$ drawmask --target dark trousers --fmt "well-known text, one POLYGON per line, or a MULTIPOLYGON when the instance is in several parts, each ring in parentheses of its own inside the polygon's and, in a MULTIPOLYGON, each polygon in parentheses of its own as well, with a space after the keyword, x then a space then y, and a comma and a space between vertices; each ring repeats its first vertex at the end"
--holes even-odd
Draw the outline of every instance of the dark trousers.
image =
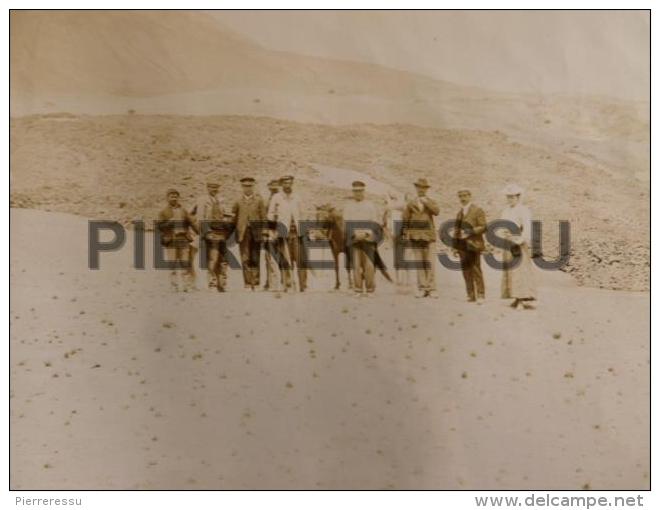
POLYGON ((252 229, 247 228, 239 245, 244 283, 245 286, 255 287, 259 285, 260 277, 260 244, 261 240, 257 238, 252 229))
POLYGON ((224 252, 226 249, 226 245, 225 241, 213 241, 206 239, 206 250, 209 286, 216 287, 220 290, 224 290, 226 286, 227 274, 227 264, 225 260, 224 252))
POLYGON ((417 275, 418 289, 425 291, 435 291, 436 287, 435 266, 434 261, 435 243, 433 242, 421 240, 416 240, 412 242, 412 250, 415 256, 415 261, 423 263, 423 267, 418 269, 417 270, 417 275))
POLYGON ((375 292, 375 269, 376 243, 363 241, 353 242, 350 248, 351 252, 354 286, 355 292, 361 292, 365 290, 369 293, 375 292))
POLYGON ((306 288, 307 280, 307 269, 304 267, 305 263, 303 260, 303 246, 302 248, 303 239, 294 232, 289 234, 287 241, 288 245, 289 258, 288 263, 288 268, 284 270, 284 284, 286 288, 290 288, 292 285, 292 272, 295 264, 298 274, 299 290, 303 292, 306 288))
POLYGON ((191 252, 191 246, 189 241, 182 237, 174 240, 165 247, 165 259, 171 266, 171 274, 170 278, 172 287, 176 290, 181 286, 181 290, 183 290, 194 287, 194 274, 192 269, 191 252), (181 276, 181 281, 179 285, 179 273, 181 276))
POLYGON ((459 255, 462 272, 465 282, 467 294, 470 299, 475 299, 475 297, 485 297, 485 290, 482 270, 481 267, 481 253, 477 251, 460 251, 459 255))

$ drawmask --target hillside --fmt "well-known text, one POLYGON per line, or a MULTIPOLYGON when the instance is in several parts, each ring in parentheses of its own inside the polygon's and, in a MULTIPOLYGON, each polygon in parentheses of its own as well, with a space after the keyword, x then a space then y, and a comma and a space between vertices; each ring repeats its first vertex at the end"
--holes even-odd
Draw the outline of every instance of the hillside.
POLYGON ((573 255, 568 270, 581 284, 614 289, 647 290, 649 286, 649 183, 613 173, 605 177, 599 167, 567 155, 514 141, 501 132, 438 129, 400 125, 374 125, 331 126, 298 123, 268 118, 217 116, 133 116, 33 116, 11 121, 11 205, 17 207, 67 212, 98 219, 116 219, 126 224, 139 217, 152 221, 163 201, 164 190, 171 185, 179 187, 187 204, 204 191, 204 179, 213 173, 222 175, 224 196, 232 198, 239 192, 238 177, 248 174, 256 177, 263 192, 268 178, 293 172, 312 216, 313 205, 322 201, 336 201, 346 196, 347 188, 329 185, 318 177, 324 166, 362 172, 401 191, 412 191, 411 182, 420 175, 428 176, 433 186, 431 192, 441 203, 440 220, 453 218, 458 207, 455 192, 459 186, 469 185, 491 219, 498 217, 505 204, 500 191, 506 182, 517 181, 528 190, 527 202, 537 217, 547 223, 545 251, 550 257, 556 254, 556 220, 571 221, 573 255))
POLYGON ((554 143, 553 138, 602 142, 603 138, 648 143, 648 102, 589 96, 507 94, 435 80, 425 76, 366 63, 321 58, 268 50, 228 30, 206 13, 184 11, 90 12, 68 11, 52 12, 16 11, 11 14, 10 90, 12 115, 66 111, 74 113, 124 113, 130 109, 143 113, 264 115, 307 122, 333 123, 405 123, 444 128, 498 129, 546 143, 554 143))
POLYGON ((328 94, 333 88, 335 93, 355 95, 376 93, 380 97, 400 98, 404 95, 427 94, 434 92, 460 94, 460 87, 420 76, 374 65, 309 57, 267 50, 220 27, 205 13, 184 11, 95 12, 14 12, 11 18, 12 95, 21 96, 77 95, 118 96, 134 98, 224 89, 260 88, 291 93, 314 94, 328 94))

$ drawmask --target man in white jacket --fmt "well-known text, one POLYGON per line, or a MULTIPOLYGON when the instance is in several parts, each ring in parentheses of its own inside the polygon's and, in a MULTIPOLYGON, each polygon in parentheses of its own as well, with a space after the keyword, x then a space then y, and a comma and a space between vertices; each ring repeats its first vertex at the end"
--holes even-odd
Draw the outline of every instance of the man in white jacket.
POLYGON ((294 263, 297 267, 299 287, 300 292, 304 292, 307 285, 307 271, 302 260, 303 248, 299 230, 299 224, 302 214, 302 206, 298 195, 293 190, 293 176, 287 175, 280 179, 282 190, 274 195, 269 203, 267 215, 268 221, 281 223, 287 230, 287 238, 282 240, 287 244, 283 248, 282 255, 284 259, 282 270, 284 287, 285 292, 293 287, 292 274, 294 263))

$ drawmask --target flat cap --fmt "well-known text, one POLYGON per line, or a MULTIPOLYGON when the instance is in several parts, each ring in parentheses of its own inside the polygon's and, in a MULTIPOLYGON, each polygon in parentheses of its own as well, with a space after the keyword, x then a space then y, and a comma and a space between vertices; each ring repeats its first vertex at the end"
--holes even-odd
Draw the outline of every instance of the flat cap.
POLYGON ((362 190, 366 188, 366 186, 364 182, 357 180, 359 181, 354 181, 352 182, 352 186, 353 190, 362 190))
POLYGON ((254 178, 250 177, 244 177, 240 179, 240 182, 244 184, 253 184, 257 181, 254 178))

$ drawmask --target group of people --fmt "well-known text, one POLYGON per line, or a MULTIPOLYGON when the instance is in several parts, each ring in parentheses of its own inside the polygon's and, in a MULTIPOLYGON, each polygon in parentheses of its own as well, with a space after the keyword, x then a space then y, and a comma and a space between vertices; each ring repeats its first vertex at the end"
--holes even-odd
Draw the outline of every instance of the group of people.
MULTIPOLYGON (((265 250, 266 279, 263 290, 281 292, 306 291, 308 268, 304 260, 304 241, 300 222, 306 220, 299 195, 294 189, 294 176, 288 175, 268 182, 269 196, 265 199, 255 191, 256 179, 249 177, 240 178, 242 192, 240 198, 231 204, 219 197, 220 183, 215 179, 206 182, 207 193, 189 210, 181 205, 179 192, 175 189, 167 190, 167 205, 159 214, 158 231, 168 262, 172 264, 171 282, 175 290, 187 291, 194 288, 195 277, 193 260, 197 251, 192 233, 197 233, 206 253, 209 288, 225 293, 227 287, 228 265, 226 260, 228 239, 233 235, 238 243, 244 288, 254 290, 260 288, 260 253, 265 250), (295 283, 294 267, 297 274, 297 287, 295 283)), ((380 225, 394 243, 403 242, 416 265, 414 270, 417 275, 417 298, 437 298, 435 267, 437 233, 434 219, 441 211, 437 202, 428 196, 429 182, 422 177, 414 182, 416 196, 406 194, 402 200, 391 194, 385 212, 374 201, 367 199, 365 182, 357 181, 352 182, 352 200, 347 200, 342 210, 342 222, 353 227, 345 229, 346 253, 350 268, 350 285, 357 296, 372 297, 376 288, 376 268, 390 278, 378 253, 378 243, 372 225, 380 225)), ((503 190, 508 204, 499 218, 513 222, 519 229, 519 235, 507 234, 512 249, 503 251, 502 298, 512 298, 511 307, 533 309, 536 293, 531 257, 531 212, 521 202, 522 188, 512 183, 503 190)), ((452 233, 452 251, 459 259, 469 302, 481 303, 485 298, 485 288, 481 262, 482 253, 487 249, 484 237, 487 226, 485 211, 473 202, 470 189, 459 189, 458 196, 460 206, 452 233)), ((410 270, 396 268, 396 284, 407 282, 410 270)))

